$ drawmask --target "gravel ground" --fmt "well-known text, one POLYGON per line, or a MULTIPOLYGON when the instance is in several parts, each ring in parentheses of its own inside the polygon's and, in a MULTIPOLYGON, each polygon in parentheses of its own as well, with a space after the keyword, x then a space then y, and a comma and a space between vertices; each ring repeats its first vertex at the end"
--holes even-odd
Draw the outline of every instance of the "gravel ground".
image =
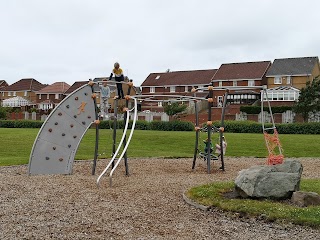
MULTIPOLYGON (((225 213, 215 208, 207 212, 194 208, 183 201, 182 194, 185 190, 193 186, 221 180, 234 180, 240 170, 254 165, 266 163, 264 159, 246 158, 226 158, 226 172, 218 171, 219 166, 216 162, 212 167, 212 174, 206 174, 206 164, 198 159, 195 172, 191 171, 192 159, 129 159, 130 177, 125 177, 123 163, 117 170, 114 176, 112 189, 108 185, 108 178, 104 177, 99 188, 96 184, 96 176, 91 176, 91 162, 87 161, 75 162, 73 175, 26 176, 27 166, 0 167, 0 239, 256 239, 320 239, 320 230, 289 224, 284 224, 243 217, 236 214, 225 213)), ((320 178, 318 170, 320 166, 320 159, 299 159, 304 167, 303 178, 320 178)), ((107 161, 101 159, 98 163, 97 173, 101 173, 107 161)))

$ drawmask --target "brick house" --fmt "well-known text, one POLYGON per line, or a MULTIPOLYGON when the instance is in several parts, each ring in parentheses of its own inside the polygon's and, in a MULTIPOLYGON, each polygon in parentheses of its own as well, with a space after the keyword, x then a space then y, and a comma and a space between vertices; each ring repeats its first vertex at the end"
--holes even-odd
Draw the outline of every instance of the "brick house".
POLYGON ((56 82, 52 84, 48 86, 47 86, 36 92, 36 96, 37 96, 36 102, 38 106, 38 109, 45 110, 53 109, 57 105, 61 102, 65 96, 64 94, 70 87, 70 85, 64 82, 56 82))
POLYGON ((291 106, 297 101, 299 97, 300 89, 305 87, 307 82, 310 81, 310 82, 316 77, 320 75, 320 70, 319 61, 318 57, 302 57, 300 58, 291 58, 275 59, 272 65, 268 71, 266 75, 268 88, 268 96, 270 103, 274 106, 278 106, 282 105, 291 106))
POLYGON ((1 104, 1 103, 4 97, 4 93, 3 90, 8 86, 10 85, 4 80, 0 80, 0 106, 1 104))
MULTIPOLYGON (((250 89, 250 87, 261 86, 266 85, 266 74, 271 65, 271 61, 261 61, 257 62, 250 62, 234 63, 222 64, 213 77, 211 82, 214 87, 243 87, 243 90, 231 90, 228 96, 227 103, 231 105, 250 105, 260 99, 260 89, 250 89), (248 89, 244 88, 248 87, 248 89)), ((224 99, 225 90, 214 90, 214 106, 221 107, 224 99)))
MULTIPOLYGON (((151 73, 145 80, 141 85, 141 91, 142 95, 191 95, 191 89, 193 88, 204 87, 210 85, 210 82, 217 70, 215 69, 211 69, 207 70, 200 70, 182 71, 178 71, 159 73, 151 73)), ((159 102, 146 102, 148 101, 142 103, 142 110, 149 110, 157 112, 162 112, 163 110, 162 102, 159 98, 159 102)), ((205 97, 208 93, 206 90, 202 92, 198 92, 197 96, 205 97)))
POLYGON ((11 99, 9 98, 16 97, 20 97, 27 100, 29 104, 26 108, 29 108, 36 105, 36 100, 37 98, 35 93, 48 85, 43 84, 32 78, 26 78, 18 81, 6 87, 2 90, 2 100, 11 99))

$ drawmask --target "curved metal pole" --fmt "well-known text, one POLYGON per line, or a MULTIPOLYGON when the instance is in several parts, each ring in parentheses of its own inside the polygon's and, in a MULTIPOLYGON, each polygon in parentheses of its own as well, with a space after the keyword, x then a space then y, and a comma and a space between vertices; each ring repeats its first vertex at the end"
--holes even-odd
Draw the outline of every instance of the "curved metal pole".
MULTIPOLYGON (((116 140, 117 126, 117 122, 118 106, 118 99, 115 99, 114 104, 114 113, 113 130, 113 139, 112 154, 112 158, 115 154, 116 150, 116 140)), ((112 169, 114 166, 114 162, 112 162, 112 169)))
MULTIPOLYGON (((106 172, 110 166, 114 161, 121 147, 121 146, 123 143, 125 136, 125 135, 124 133, 121 139, 117 149, 115 153, 107 166, 104 170, 100 175, 97 180, 97 184, 99 185, 99 182, 102 177, 106 172)), ((125 127, 124 132, 126 132, 128 128, 129 122, 130 121, 127 121, 125 127)), ((129 116, 130 115, 126 116, 129 117, 129 116)))
MULTIPOLYGON (((119 164, 129 145, 132 138, 135 127, 136 122, 137 118, 137 99, 134 99, 134 118, 130 134, 128 138, 128 140, 122 152, 122 153, 118 159, 118 160, 115 165, 115 167, 111 170, 109 178, 110 188, 112 185, 112 177, 113 173, 119 164)), ((127 115, 127 122, 130 122, 128 121, 129 115, 129 113, 127 115)), ((127 129, 126 127, 126 131, 127 131, 127 129)), ((125 131, 124 135, 126 133, 125 131)), ((127 111, 129 112, 129 110, 127 111)), ((126 126, 127 128, 127 126, 128 124, 126 126)))
MULTIPOLYGON (((208 132, 207 130, 208 135, 207 148, 208 149, 207 156, 207 173, 210 174, 210 169, 211 153, 211 146, 210 148, 211 140, 211 134, 212 128, 211 124, 209 127, 207 124, 208 132)), ((212 103, 208 101, 208 121, 211 121, 212 117, 211 118, 212 112, 212 107, 211 109, 212 103)), ((209 90, 209 94, 208 99, 211 98, 213 98, 213 90, 209 90)))
MULTIPOLYGON (((92 175, 95 175, 97 160, 98 154, 99 138, 99 124, 96 124, 95 128, 96 130, 95 148, 93 163, 92 170, 92 175)), ((97 108, 96 98, 93 99, 94 103, 95 111, 95 117, 97 121, 99 118, 97 108)), ((92 85, 91 88, 93 94, 94 92, 93 86, 92 85)))

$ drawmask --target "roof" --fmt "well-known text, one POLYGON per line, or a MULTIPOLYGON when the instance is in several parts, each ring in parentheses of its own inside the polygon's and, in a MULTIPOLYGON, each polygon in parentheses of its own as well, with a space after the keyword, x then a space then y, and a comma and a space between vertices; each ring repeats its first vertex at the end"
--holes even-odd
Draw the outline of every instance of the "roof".
POLYGON ((275 59, 272 65, 268 71, 266 75, 267 76, 273 76, 284 75, 288 76, 295 75, 306 75, 311 74, 314 68, 315 64, 319 63, 319 61, 318 57, 303 57, 299 58, 293 58, 275 59))
POLYGON ((271 61, 260 61, 258 62, 250 62, 234 63, 222 64, 212 79, 213 81, 218 80, 226 80, 257 79, 262 79, 267 71, 271 64, 271 61))
POLYGON ((2 89, 8 86, 8 83, 4 80, 0 80, 0 89, 2 89))
POLYGON ((294 87, 290 86, 278 86, 274 88, 267 89, 267 91, 295 91, 300 92, 300 90, 294 87))
POLYGON ((181 71, 170 72, 158 73, 150 73, 149 75, 141 85, 142 86, 156 86, 177 85, 199 85, 210 84, 211 80, 212 76, 213 77, 217 70, 215 69, 211 69, 207 70, 203 70, 181 71))
POLYGON ((39 91, 36 93, 63 93, 69 89, 70 85, 64 82, 56 82, 51 85, 47 86, 43 88, 39 91))
POLYGON ((32 78, 26 78, 20 80, 5 88, 4 91, 28 91, 26 90, 33 91, 38 91, 43 88, 47 86, 48 85, 43 84, 32 78))
POLYGON ((69 94, 71 93, 80 87, 84 85, 88 84, 88 81, 76 81, 78 82, 74 82, 72 86, 71 84, 71 88, 70 86, 67 91, 64 92, 64 94, 69 94))

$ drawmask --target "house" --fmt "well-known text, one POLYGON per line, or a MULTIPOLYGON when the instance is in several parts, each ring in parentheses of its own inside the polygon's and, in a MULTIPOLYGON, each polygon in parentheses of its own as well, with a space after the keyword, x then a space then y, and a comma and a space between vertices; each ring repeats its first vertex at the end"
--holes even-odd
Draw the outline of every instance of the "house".
POLYGON ((18 81, 6 87, 2 90, 2 99, 4 100, 9 99, 13 97, 22 97, 22 98, 27 100, 28 102, 27 108, 36 105, 36 92, 47 86, 47 85, 43 84, 32 78, 26 78, 18 81))
MULTIPOLYGON (((214 87, 239 87, 239 90, 231 90, 227 98, 227 103, 237 105, 245 104, 250 105, 260 99, 260 93, 261 87, 267 83, 266 78, 266 74, 271 65, 271 61, 259 61, 257 62, 248 62, 234 63, 222 64, 213 77, 211 82, 214 87), (255 90, 254 87, 258 87, 255 90), (241 86, 243 88, 240 90, 241 86), (248 89, 244 88, 248 87, 248 89)), ((213 106, 222 107, 223 105, 225 90, 215 90, 213 98, 213 106)))
POLYGON ((4 96, 4 92, 2 90, 8 86, 10 85, 4 80, 0 80, 0 106, 4 96))
POLYGON ((38 109, 45 110, 47 110, 55 108, 55 106, 59 104, 64 97, 64 93, 70 88, 70 85, 64 82, 56 82, 52 84, 48 86, 47 86, 36 92, 36 96, 37 96, 36 102, 38 105, 38 109))
MULTIPOLYGON (((151 73, 145 80, 141 85, 141 91, 142 95, 191 95, 191 89, 204 87, 210 85, 210 82, 217 70, 215 69, 211 69, 207 70, 198 70, 165 72, 161 73, 151 73)), ((142 110, 149 110, 159 112, 163 112, 163 107, 162 102, 158 96, 159 101, 151 102, 146 102, 148 101, 142 103, 142 110)), ((209 92, 203 90, 199 92, 198 91, 197 96, 205 97, 209 92)))
POLYGON ((269 100, 272 106, 279 105, 285 105, 289 106, 293 105, 295 101, 297 101, 299 97, 300 89, 305 87, 307 82, 310 81, 310 82, 316 77, 320 75, 320 70, 319 61, 318 57, 302 57, 298 58, 291 58, 275 59, 272 65, 266 74, 268 89, 267 91, 269 100))

